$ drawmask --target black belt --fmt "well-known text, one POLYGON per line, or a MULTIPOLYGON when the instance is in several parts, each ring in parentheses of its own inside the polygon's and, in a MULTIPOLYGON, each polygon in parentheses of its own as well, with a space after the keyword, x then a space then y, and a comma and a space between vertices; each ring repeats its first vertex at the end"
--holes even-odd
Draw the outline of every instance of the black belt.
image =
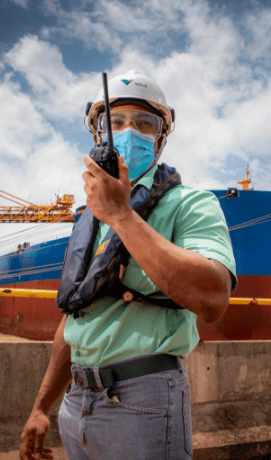
MULTIPOLYGON (((169 370, 180 369, 181 366, 177 356, 166 354, 155 354, 152 356, 144 357, 125 362, 117 363, 99 367, 99 374, 103 388, 108 388, 112 386, 117 382, 138 377, 169 370)), ((71 369, 74 379, 76 385, 85 388, 97 387, 98 383, 95 377, 94 372, 92 367, 81 367, 74 365, 72 365, 71 369)))

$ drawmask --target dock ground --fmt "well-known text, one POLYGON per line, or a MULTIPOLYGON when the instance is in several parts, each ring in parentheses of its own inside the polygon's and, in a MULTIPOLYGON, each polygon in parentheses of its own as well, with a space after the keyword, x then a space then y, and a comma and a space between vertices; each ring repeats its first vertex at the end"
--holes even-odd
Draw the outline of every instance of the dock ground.
MULTIPOLYGON (((17 450, 4 453, 6 452, 0 452, 0 460, 18 460, 19 458, 19 451, 17 450)), ((55 460, 68 460, 68 458, 66 454, 65 449, 60 447, 55 447, 57 448, 53 448, 53 453, 55 460)))

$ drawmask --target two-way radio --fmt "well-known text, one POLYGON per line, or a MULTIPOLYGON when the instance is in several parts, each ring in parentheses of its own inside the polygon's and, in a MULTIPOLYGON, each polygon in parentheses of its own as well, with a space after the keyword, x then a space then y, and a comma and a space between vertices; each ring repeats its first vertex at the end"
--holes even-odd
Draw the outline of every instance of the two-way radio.
POLYGON ((109 98, 108 94, 107 73, 102 73, 104 93, 105 103, 105 109, 107 125, 107 142, 102 142, 101 146, 96 146, 92 149, 90 153, 90 157, 104 170, 109 174, 115 178, 119 178, 118 164, 118 160, 119 154, 118 150, 114 148, 110 113, 109 98))

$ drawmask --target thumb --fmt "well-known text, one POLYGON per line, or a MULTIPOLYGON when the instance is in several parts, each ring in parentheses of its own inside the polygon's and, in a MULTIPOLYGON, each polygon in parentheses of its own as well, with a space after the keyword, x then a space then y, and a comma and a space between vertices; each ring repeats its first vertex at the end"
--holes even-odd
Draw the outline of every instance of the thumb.
POLYGON ((121 157, 121 155, 118 159, 119 178, 120 181, 125 182, 129 182, 130 185, 129 169, 125 162, 124 157, 121 157))
POLYGON ((34 458, 37 459, 42 459, 42 458, 44 451, 44 435, 40 435, 36 434, 34 448, 34 458))

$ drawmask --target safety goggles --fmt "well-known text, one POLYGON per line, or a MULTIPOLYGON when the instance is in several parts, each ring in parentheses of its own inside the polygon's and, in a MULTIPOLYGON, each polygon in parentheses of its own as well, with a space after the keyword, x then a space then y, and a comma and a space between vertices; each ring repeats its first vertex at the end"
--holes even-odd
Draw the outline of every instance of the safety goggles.
MULTIPOLYGON (((122 131, 128 127, 132 124, 135 129, 140 133, 153 139, 157 139, 161 136, 162 132, 163 123, 163 119, 152 113, 138 110, 127 110, 114 110, 110 112, 111 118, 111 122, 112 132, 118 132, 122 131)), ((103 133, 107 133, 107 118, 105 113, 101 113, 98 118, 98 132, 103 133)))

